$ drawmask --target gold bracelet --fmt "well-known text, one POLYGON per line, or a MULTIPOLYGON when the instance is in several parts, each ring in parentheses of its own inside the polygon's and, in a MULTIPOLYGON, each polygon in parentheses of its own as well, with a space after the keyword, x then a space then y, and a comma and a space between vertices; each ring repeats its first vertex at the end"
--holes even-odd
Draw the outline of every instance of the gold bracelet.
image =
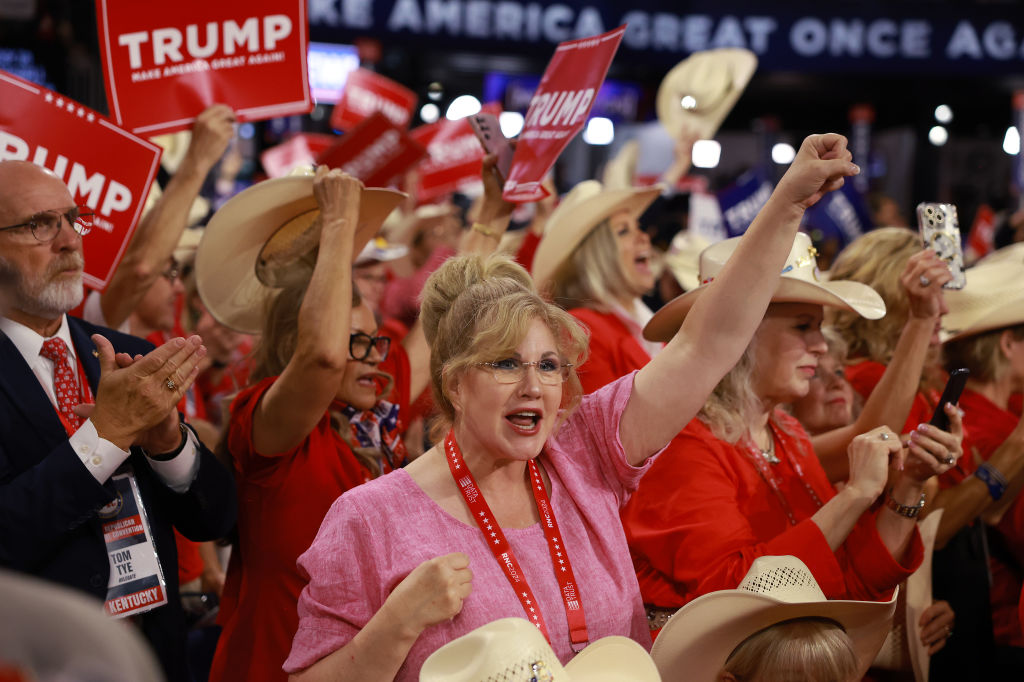
POLYGON ((478 222, 474 222, 470 228, 488 237, 491 237, 500 240, 500 236, 499 232, 492 229, 483 224, 478 222))
POLYGON ((906 518, 911 519, 917 518, 926 503, 926 494, 922 492, 919 500, 916 505, 904 505, 892 498, 892 489, 890 488, 886 495, 886 506, 895 513, 906 518))

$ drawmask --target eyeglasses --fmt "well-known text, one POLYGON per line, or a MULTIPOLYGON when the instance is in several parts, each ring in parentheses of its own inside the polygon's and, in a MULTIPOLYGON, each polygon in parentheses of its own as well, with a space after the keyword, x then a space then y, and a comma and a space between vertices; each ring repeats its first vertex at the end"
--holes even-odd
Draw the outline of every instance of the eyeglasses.
POLYGON ((374 336, 361 332, 350 334, 349 348, 350 356, 353 360, 362 361, 368 358, 374 348, 376 349, 379 355, 379 360, 383 361, 387 356, 390 348, 391 338, 384 336, 374 336))
POLYGON ((62 219, 66 220, 71 228, 78 234, 84 236, 92 229, 94 214, 85 207, 76 207, 68 209, 52 209, 38 213, 25 222, 0 228, 0 231, 14 230, 20 228, 29 227, 36 240, 42 243, 48 243, 54 240, 58 235, 62 225, 62 219))
POLYGON ((181 270, 179 264, 173 264, 161 273, 161 276, 168 280, 168 281, 172 283, 181 277, 181 270))
POLYGON ((556 358, 546 358, 538 361, 524 362, 516 358, 507 358, 497 361, 475 363, 477 366, 487 367, 497 382, 504 384, 520 383, 525 377, 528 367, 535 366, 540 382, 549 385, 557 385, 567 381, 572 363, 563 363, 556 358))

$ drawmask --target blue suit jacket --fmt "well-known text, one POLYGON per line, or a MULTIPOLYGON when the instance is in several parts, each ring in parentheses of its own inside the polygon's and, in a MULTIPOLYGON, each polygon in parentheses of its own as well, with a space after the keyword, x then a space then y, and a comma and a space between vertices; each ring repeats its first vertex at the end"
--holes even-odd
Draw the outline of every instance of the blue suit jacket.
MULTIPOLYGON (((60 420, 45 391, 10 339, 0 332, 0 565, 85 591, 103 600, 108 583, 109 563, 97 510, 114 499, 112 485, 98 483, 74 452, 60 420)), ((168 586, 169 603, 141 616, 141 628, 154 648, 170 680, 188 680, 185 661, 185 627, 178 594, 177 552, 172 527, 196 542, 224 537, 235 523, 237 505, 232 477, 205 446, 198 448, 199 470, 189 490, 181 495, 171 491, 151 469, 144 455, 134 447, 130 456, 168 586)), ((68 317, 74 348, 94 393, 101 373, 90 336, 98 332, 110 340, 116 351, 143 355, 153 348, 147 341, 68 317)))

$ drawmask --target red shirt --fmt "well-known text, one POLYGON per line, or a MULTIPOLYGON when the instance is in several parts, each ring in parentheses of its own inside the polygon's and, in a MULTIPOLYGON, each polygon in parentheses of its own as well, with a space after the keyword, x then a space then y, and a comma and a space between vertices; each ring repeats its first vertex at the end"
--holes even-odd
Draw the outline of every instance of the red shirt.
MULTIPOLYGON (((239 502, 238 528, 239 542, 230 559, 218 620, 223 627, 209 680, 287 680, 282 668, 298 625, 297 602, 305 583, 296 566, 297 557, 310 546, 330 505, 344 492, 371 479, 371 475, 331 426, 327 412, 303 442, 287 452, 271 457, 255 452, 252 441, 253 415, 259 401, 277 378, 272 376, 242 391, 232 404, 227 444, 233 461, 239 502)), ((399 345, 392 352, 395 357, 395 394, 401 412, 408 409, 409 365, 404 350, 399 345)))
MULTIPOLYGON (((880 363, 869 360, 862 360, 846 366, 846 379, 866 401, 885 372, 886 366, 880 363)), ((910 412, 904 425, 902 432, 908 433, 922 423, 926 423, 930 421, 934 408, 941 396, 931 390, 926 394, 919 391, 915 396, 910 412)))
MULTIPOLYGON (((992 553, 989 562, 992 579, 990 594, 995 640, 997 644, 1024 647, 1024 636, 1017 607, 1024 582, 1020 579, 1021 561, 1024 556, 1024 504, 1018 496, 993 532, 998 533, 1002 545, 1015 560, 992 553)), ((997 406, 979 393, 966 388, 958 404, 964 412, 964 455, 955 467, 941 476, 939 480, 941 488, 948 488, 961 482, 976 470, 975 457, 987 461, 995 451, 1009 437, 1019 419, 1011 412, 997 406)))
POLYGON ((585 393, 591 393, 611 382, 633 371, 643 367, 651 360, 650 356, 631 333, 624 323, 613 313, 600 312, 587 308, 573 308, 569 312, 589 329, 590 333, 589 353, 586 361, 577 371, 585 393))
POLYGON ((769 466, 797 522, 792 526, 780 500, 760 475, 746 448, 716 439, 705 423, 695 418, 658 457, 623 510, 622 519, 645 603, 668 608, 676 608, 705 593, 736 587, 759 555, 794 555, 801 559, 814 575, 825 595, 831 599, 886 600, 894 588, 917 568, 924 555, 919 534, 915 530, 906 566, 894 560, 877 534, 874 511, 863 514, 841 548, 833 553, 819 527, 810 518, 819 508, 790 462, 794 459, 803 470, 804 480, 823 504, 836 495, 812 449, 808 435, 793 417, 776 411, 775 451, 781 462, 769 466))

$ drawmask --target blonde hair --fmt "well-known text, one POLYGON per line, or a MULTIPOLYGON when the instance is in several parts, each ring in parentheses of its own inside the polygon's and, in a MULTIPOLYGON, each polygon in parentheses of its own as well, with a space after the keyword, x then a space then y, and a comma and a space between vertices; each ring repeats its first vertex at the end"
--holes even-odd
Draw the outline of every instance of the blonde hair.
POLYGON ((943 348, 945 367, 948 371, 963 367, 969 369, 971 379, 984 383, 995 381, 1008 364, 1000 347, 1000 341, 1003 333, 1009 331, 1015 340, 1024 340, 1024 324, 1011 326, 988 331, 947 342, 943 348))
POLYGON ((755 355, 756 333, 740 359, 717 384, 697 415, 709 428, 717 439, 734 444, 747 435, 752 419, 763 409, 763 405, 753 388, 753 377, 755 370, 755 355))
POLYGON ((852 640, 839 623, 830 619, 817 617, 804 617, 780 622, 759 631, 741 642, 732 652, 723 667, 723 671, 731 674, 740 682, 850 682, 855 679, 859 667, 852 640))
MULTIPOLYGON (((424 287, 420 316, 427 340, 431 347, 430 370, 433 397, 440 416, 432 428, 432 434, 437 441, 455 420, 455 409, 447 395, 452 381, 477 363, 493 361, 505 354, 512 354, 525 337, 532 322, 539 319, 551 331, 563 360, 577 367, 585 360, 588 342, 585 331, 575 319, 560 308, 544 300, 536 291, 528 273, 504 255, 479 256, 469 255, 449 259, 429 277, 424 287)), ((571 410, 579 403, 583 391, 576 373, 572 368, 562 396, 562 409, 571 410)))
POLYGON ((857 281, 872 287, 884 300, 887 314, 880 320, 869 320, 854 312, 835 308, 827 310, 826 321, 846 340, 851 358, 865 358, 884 364, 888 363, 909 314, 908 298, 900 282, 900 277, 910 257, 922 249, 922 243, 917 233, 906 228, 884 227, 864 234, 849 245, 838 255, 830 271, 830 279, 857 281))
POLYGON ((584 307, 606 312, 616 306, 618 296, 626 292, 635 296, 644 292, 634 292, 623 271, 619 255, 619 247, 609 219, 605 219, 596 225, 565 260, 554 273, 548 287, 552 300, 564 309, 584 307))

